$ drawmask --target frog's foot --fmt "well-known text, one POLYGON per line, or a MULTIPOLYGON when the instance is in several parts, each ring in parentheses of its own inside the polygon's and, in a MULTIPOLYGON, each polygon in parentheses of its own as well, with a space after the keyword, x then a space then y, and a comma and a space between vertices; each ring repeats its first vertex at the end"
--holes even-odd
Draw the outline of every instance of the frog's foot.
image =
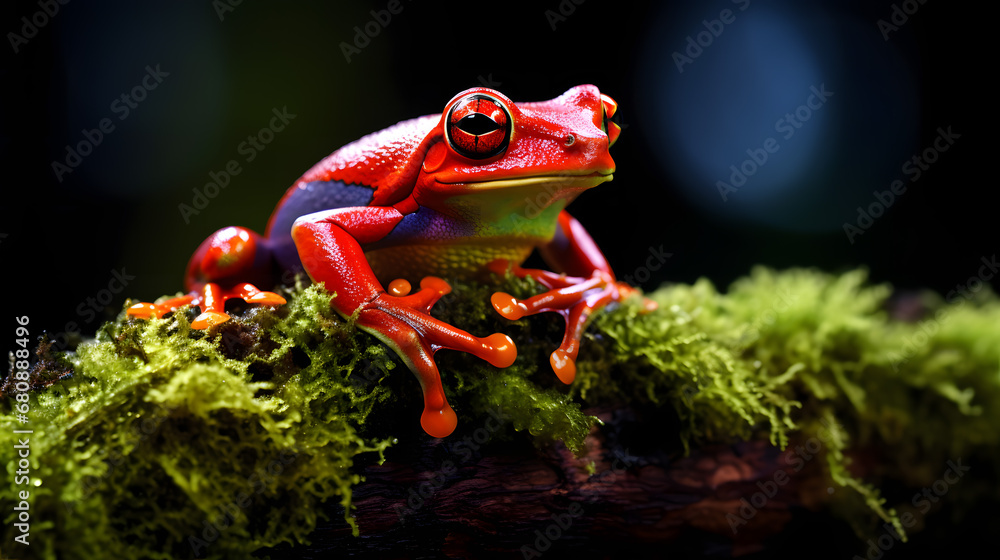
POLYGON ((398 280, 390 284, 390 293, 383 292, 361 306, 355 314, 358 326, 377 337, 395 351, 418 377, 424 397, 424 410, 421 417, 421 426, 431 436, 441 438, 451 434, 457 425, 457 416, 448 403, 444 393, 439 371, 433 358, 435 352, 444 348, 456 350, 472 354, 497 367, 508 367, 516 359, 516 347, 508 336, 497 333, 481 339, 430 316, 430 309, 444 295, 451 291, 450 285, 438 278, 426 277, 421 282, 419 291, 409 295, 409 284, 398 280))
POLYGON ((248 283, 241 283, 227 289, 221 288, 217 283, 207 283, 199 289, 183 296, 168 299, 158 303, 141 302, 130 307, 126 313, 130 316, 143 318, 160 317, 185 305, 198 306, 202 312, 191 324, 192 328, 205 329, 229 320, 230 316, 224 310, 225 302, 230 299, 237 298, 249 303, 269 305, 279 305, 287 303, 284 298, 272 292, 262 291, 248 283))
MULTIPOLYGON (((616 281, 613 276, 598 269, 589 277, 576 277, 535 269, 525 269, 514 265, 510 271, 521 279, 529 275, 549 290, 545 293, 521 300, 503 292, 497 292, 492 295, 491 302, 495 310, 506 319, 513 320, 544 312, 555 312, 563 316, 566 322, 566 330, 561 344, 550 356, 550 363, 558 378, 565 384, 569 384, 575 379, 576 371, 575 361, 578 355, 581 337, 591 316, 611 302, 620 301, 638 290, 625 283, 616 281)), ((508 269, 509 263, 505 261, 496 261, 488 265, 491 271, 502 274, 508 269)), ((647 311, 655 309, 656 303, 646 299, 645 307, 647 311)))

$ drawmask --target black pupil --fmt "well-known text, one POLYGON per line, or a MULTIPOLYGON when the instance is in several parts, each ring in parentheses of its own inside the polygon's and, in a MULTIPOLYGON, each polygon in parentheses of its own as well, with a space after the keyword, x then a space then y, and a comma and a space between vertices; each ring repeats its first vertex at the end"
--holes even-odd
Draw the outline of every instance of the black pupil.
POLYGON ((473 135, 482 135, 499 129, 500 127, 493 119, 482 113, 473 113, 464 117, 456 123, 456 126, 463 131, 473 135))

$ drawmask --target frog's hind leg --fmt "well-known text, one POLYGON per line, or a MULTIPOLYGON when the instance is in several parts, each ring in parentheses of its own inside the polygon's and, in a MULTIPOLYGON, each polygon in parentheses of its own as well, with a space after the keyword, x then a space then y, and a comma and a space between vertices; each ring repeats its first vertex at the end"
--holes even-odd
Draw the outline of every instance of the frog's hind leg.
POLYGON ((184 305, 198 306, 202 312, 191 324, 194 329, 203 329, 224 322, 230 318, 224 309, 226 300, 238 297, 251 304, 278 305, 286 303, 285 299, 274 293, 260 290, 257 286, 271 286, 274 276, 274 260, 271 248, 267 239, 246 228, 238 227, 227 227, 216 232, 204 241, 194 253, 188 265, 185 277, 185 286, 189 290, 188 294, 156 303, 139 303, 129 308, 128 315, 139 317, 159 317, 184 305))

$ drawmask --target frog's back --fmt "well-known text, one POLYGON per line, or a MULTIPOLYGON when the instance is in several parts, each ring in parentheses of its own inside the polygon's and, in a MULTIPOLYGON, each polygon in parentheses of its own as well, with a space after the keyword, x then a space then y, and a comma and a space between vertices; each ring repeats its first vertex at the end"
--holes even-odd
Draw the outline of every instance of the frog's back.
POLYGON ((418 146, 441 117, 431 115, 401 122, 387 129, 368 135, 337 150, 311 168, 287 191, 271 215, 265 234, 269 239, 277 261, 285 270, 302 270, 291 235, 292 225, 299 217, 316 212, 341 208, 377 205, 390 205, 406 197, 411 189, 419 166, 392 156, 399 153, 419 154, 418 146))

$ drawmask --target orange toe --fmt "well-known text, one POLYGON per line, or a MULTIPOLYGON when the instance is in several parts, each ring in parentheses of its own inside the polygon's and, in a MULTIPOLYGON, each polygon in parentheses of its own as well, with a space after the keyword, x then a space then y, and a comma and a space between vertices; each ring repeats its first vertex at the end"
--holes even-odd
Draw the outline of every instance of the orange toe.
POLYGON ((425 408, 420 421, 422 427, 428 435, 438 438, 443 438, 453 433, 457 425, 457 416, 453 409, 446 402, 443 408, 435 409, 425 408))
POLYGON ((129 316, 148 319, 154 316, 156 312, 156 305, 151 303, 141 302, 128 307, 127 313, 129 316))
POLYGON ((408 295, 411 291, 412 288, 410 283, 404 279, 400 278, 392 281, 388 287, 388 293, 394 296, 401 297, 408 295))
POLYGON ((501 368, 509 367, 515 360, 517 356, 517 349, 512 339, 507 335, 500 333, 495 333, 482 339, 485 343, 484 348, 489 350, 481 356, 494 366, 501 368))
POLYGON ((225 313, 215 312, 202 312, 191 324, 192 328, 200 330, 208 328, 215 325, 220 324, 230 319, 229 315, 225 313))
POLYGON ((287 303, 285 299, 281 296, 272 292, 263 291, 245 299, 247 303, 261 304, 266 305, 281 305, 287 303))
POLYGON ((522 318, 527 312, 527 308, 514 297, 504 292, 495 292, 491 297, 491 302, 494 308, 500 315, 509 320, 516 320, 522 318))
POLYGON ((569 385, 575 380, 576 371, 575 360, 568 352, 560 348, 553 352, 550 356, 550 363, 553 370, 562 383, 569 385))

